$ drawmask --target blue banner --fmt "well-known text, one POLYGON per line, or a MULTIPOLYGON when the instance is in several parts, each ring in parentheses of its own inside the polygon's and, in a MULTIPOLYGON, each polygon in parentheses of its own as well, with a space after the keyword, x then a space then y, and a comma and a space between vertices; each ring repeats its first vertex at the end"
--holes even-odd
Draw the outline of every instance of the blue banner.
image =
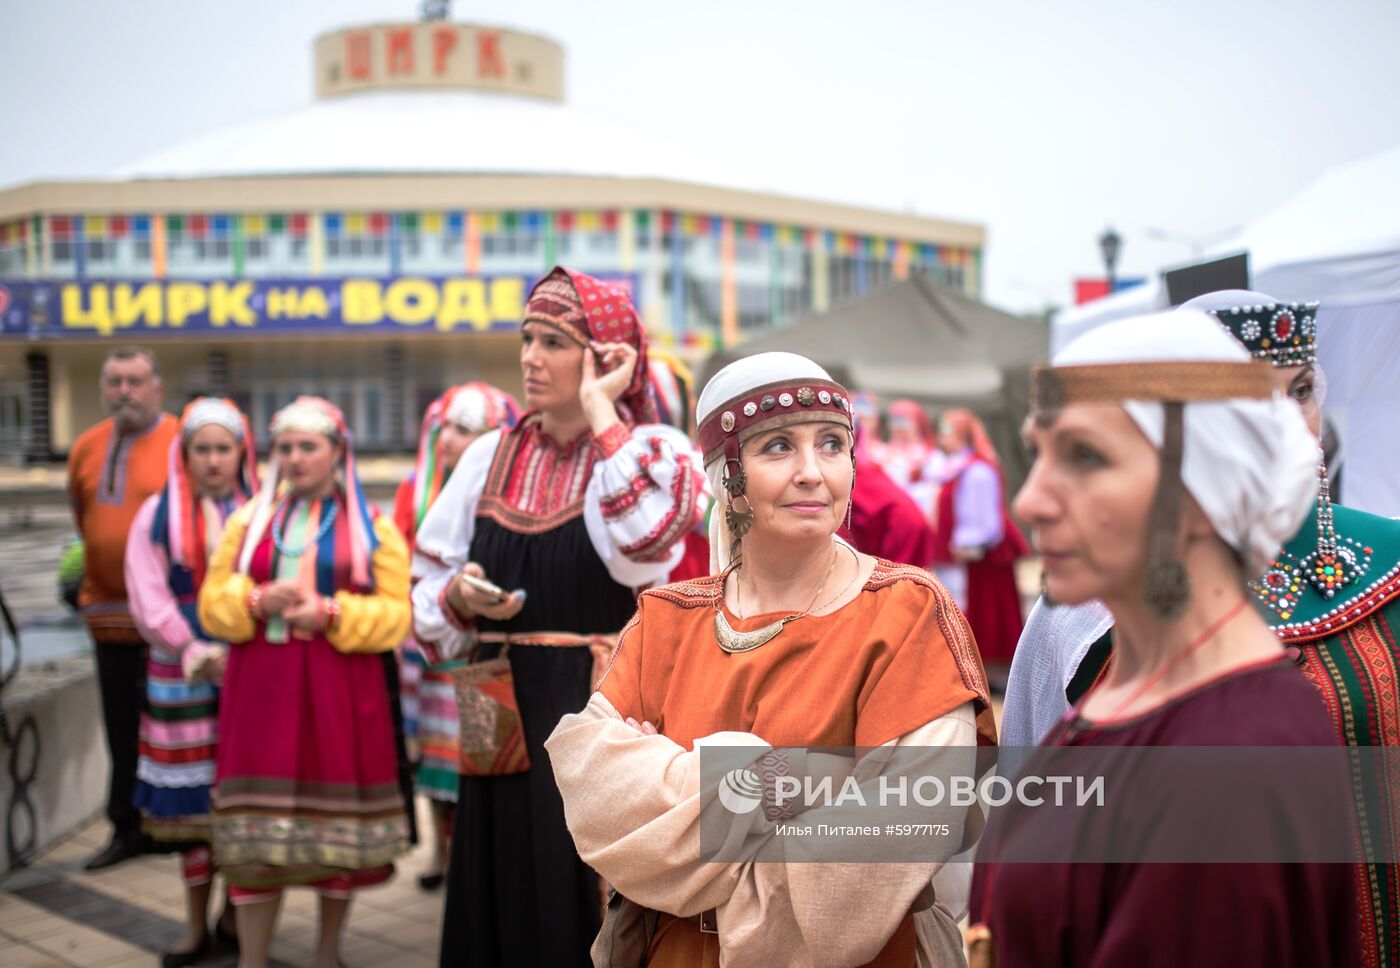
MULTIPOLYGON (((489 276, 281 279, 41 281, 0 280, 0 337, 29 339, 184 336, 237 338, 242 335, 270 335, 318 332, 435 333, 509 331, 518 328, 526 296, 538 277, 501 275, 489 276)), ((635 277, 624 274, 603 277, 605 281, 635 292, 635 277)))

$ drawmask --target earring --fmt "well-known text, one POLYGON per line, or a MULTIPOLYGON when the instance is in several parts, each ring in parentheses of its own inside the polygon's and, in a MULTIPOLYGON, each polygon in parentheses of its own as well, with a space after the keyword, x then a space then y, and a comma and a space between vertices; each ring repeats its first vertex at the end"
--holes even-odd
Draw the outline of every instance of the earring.
POLYGON ((726 506, 725 513, 726 524, 736 545, 748 532, 752 526, 754 518, 754 513, 745 495, 740 494, 736 497, 743 500, 745 507, 741 510, 736 508, 734 504, 735 498, 731 497, 726 506))
POLYGON ((852 467, 852 483, 851 490, 848 500, 848 504, 846 520, 846 531, 854 537, 852 529, 852 515, 854 503, 855 484, 856 476, 856 456, 853 448, 851 455, 852 467))

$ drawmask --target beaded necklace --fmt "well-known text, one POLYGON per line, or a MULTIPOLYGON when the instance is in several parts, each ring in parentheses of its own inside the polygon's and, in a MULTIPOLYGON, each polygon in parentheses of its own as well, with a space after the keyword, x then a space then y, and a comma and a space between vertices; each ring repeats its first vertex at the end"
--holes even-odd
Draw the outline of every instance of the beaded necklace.
POLYGON ((338 512, 338 503, 332 503, 329 511, 322 519, 313 539, 297 547, 288 547, 283 542, 291 509, 296 504, 298 499, 293 497, 283 504, 273 525, 273 539, 276 549, 281 556, 288 558, 300 557, 309 547, 319 545, 329 531, 334 522, 338 512))

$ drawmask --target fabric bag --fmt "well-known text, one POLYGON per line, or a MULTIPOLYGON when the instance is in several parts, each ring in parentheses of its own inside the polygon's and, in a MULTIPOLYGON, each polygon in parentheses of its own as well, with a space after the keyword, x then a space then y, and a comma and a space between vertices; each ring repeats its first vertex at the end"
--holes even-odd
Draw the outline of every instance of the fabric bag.
POLYGON ((646 964, 651 945, 657 933, 659 914, 626 898, 615 889, 610 889, 605 908, 602 926, 590 950, 594 968, 642 968, 646 964))
POLYGON ((519 711, 509 659, 503 647, 502 655, 488 660, 460 665, 451 671, 456 696, 460 728, 460 753, 459 772, 466 776, 495 776, 526 772, 531 766, 519 711))

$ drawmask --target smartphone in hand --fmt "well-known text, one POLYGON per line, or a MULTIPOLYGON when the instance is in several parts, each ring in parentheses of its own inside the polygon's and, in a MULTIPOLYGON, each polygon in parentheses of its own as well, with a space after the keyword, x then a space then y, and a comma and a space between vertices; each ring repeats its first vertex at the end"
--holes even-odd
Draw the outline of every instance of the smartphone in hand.
POLYGON ((503 602, 509 599, 510 595, 498 586, 484 579, 471 575, 463 574, 459 576, 461 581, 474 590, 494 598, 499 602, 503 602))

